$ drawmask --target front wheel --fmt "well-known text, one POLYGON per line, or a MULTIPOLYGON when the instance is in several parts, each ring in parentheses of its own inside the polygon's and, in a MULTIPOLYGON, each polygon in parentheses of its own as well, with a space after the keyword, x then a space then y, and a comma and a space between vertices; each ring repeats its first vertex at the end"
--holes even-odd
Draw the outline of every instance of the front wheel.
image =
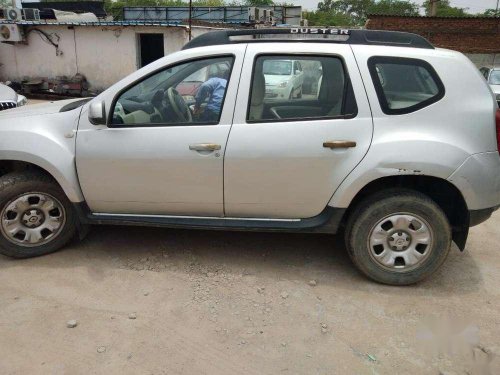
POLYGON ((69 201, 58 184, 46 175, 32 172, 18 172, 5 175, 0 178, 0 253, 7 256, 18 258, 25 258, 47 254, 57 250, 66 244, 73 238, 76 229, 74 212, 69 201))
POLYGON ((367 198, 358 204, 349 218, 346 230, 346 246, 353 262, 361 272, 376 281, 392 285, 409 285, 425 279, 439 268, 446 258, 451 245, 451 227, 444 212, 435 202, 421 193, 409 190, 392 190, 375 194, 367 198))

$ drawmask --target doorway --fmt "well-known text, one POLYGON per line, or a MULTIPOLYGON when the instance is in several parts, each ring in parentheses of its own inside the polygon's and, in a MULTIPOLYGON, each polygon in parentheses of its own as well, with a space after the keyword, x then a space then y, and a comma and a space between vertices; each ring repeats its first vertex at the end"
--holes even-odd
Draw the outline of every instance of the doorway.
POLYGON ((139 68, 140 68, 164 56, 164 35, 156 33, 144 33, 139 35, 139 47, 140 55, 138 61, 139 68))

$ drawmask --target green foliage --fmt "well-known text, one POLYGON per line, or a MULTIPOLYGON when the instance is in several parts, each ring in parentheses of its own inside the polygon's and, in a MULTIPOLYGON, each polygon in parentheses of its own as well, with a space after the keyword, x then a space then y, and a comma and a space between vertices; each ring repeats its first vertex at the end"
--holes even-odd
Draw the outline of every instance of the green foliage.
MULTIPOLYGON (((467 16, 466 8, 452 7, 450 4, 450 0, 440 0, 437 4, 437 11, 436 16, 441 17, 456 17, 467 16)), ((431 6, 429 0, 426 0, 423 5, 427 16, 430 16, 431 6)))
POLYGON ((367 9, 367 14, 378 14, 391 15, 414 16, 419 16, 419 6, 416 4, 407 0, 381 0, 377 2, 373 2, 367 9))
POLYGON ((273 0, 248 0, 248 1, 244 3, 244 5, 253 6, 270 6, 274 5, 274 4, 273 0))
POLYGON ((318 11, 314 13, 312 18, 315 25, 320 25, 322 21, 326 25, 337 24, 338 20, 342 20, 344 25, 350 26, 355 25, 363 25, 367 18, 367 14, 382 14, 395 15, 414 16, 419 14, 419 9, 418 5, 408 0, 324 0, 318 4, 318 11))
POLYGON ((344 13, 339 12, 327 11, 318 11, 311 12, 313 11, 307 11, 303 12, 303 18, 308 20, 310 26, 355 26, 353 19, 348 15, 344 13))
POLYGON ((499 10, 493 9, 488 9, 483 13, 480 15, 491 17, 500 17, 500 8, 499 10))
POLYGON ((318 3, 318 11, 325 12, 329 13, 331 15, 335 15, 342 14, 351 18, 351 23, 354 24, 359 25, 363 24, 366 19, 367 9, 373 4, 374 0, 325 0, 318 3))

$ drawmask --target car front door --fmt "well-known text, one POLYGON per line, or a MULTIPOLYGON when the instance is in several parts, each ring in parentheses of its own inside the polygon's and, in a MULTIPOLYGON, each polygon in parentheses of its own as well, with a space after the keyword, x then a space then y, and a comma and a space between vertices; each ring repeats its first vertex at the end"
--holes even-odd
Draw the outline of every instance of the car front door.
POLYGON ((200 52, 184 51, 151 64, 114 86, 93 100, 102 100, 111 112, 106 125, 92 125, 88 119, 88 104, 82 111, 76 143, 76 162, 79 179, 85 199, 92 212, 113 214, 223 216, 223 155, 232 120, 236 94, 244 53, 245 46, 230 46, 225 53, 223 47, 218 48, 217 54, 210 52, 199 56, 200 52), (209 76, 212 71, 217 72, 216 76, 209 76))
POLYGON ((361 77, 349 45, 329 44, 318 54, 316 45, 301 44, 301 53, 290 53, 290 43, 277 45, 249 45, 246 53, 238 95, 234 119, 225 155, 224 178, 225 212, 226 216, 295 219, 316 216, 324 210, 338 186, 363 158, 370 145, 373 129, 371 112, 361 77), (301 98, 278 100, 268 98, 265 90, 266 80, 263 67, 272 65, 265 61, 274 60, 299 60, 306 79, 316 80, 303 87, 316 87, 318 71, 322 73, 320 87, 316 90, 303 91, 301 98))

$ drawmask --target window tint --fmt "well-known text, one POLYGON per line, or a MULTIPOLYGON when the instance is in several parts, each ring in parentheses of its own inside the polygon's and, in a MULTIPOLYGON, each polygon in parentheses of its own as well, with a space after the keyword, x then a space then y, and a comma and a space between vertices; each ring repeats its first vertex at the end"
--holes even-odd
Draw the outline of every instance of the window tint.
POLYGON ((215 124, 219 122, 228 81, 232 67, 233 57, 221 57, 192 61, 174 66, 154 74, 129 88, 119 95, 113 110, 112 125, 119 126, 185 125, 194 124, 215 124))
POLYGON ((255 59, 247 120, 250 122, 321 119, 343 116, 354 116, 357 112, 353 91, 341 60, 337 57, 315 56, 299 56, 295 55, 285 56, 279 55, 261 56, 255 59))
POLYGON ((431 65, 424 61, 415 59, 384 57, 374 57, 369 60, 369 66, 371 74, 379 99, 382 109, 387 114, 400 114, 409 113, 415 111, 438 101, 444 96, 444 86, 431 65))

